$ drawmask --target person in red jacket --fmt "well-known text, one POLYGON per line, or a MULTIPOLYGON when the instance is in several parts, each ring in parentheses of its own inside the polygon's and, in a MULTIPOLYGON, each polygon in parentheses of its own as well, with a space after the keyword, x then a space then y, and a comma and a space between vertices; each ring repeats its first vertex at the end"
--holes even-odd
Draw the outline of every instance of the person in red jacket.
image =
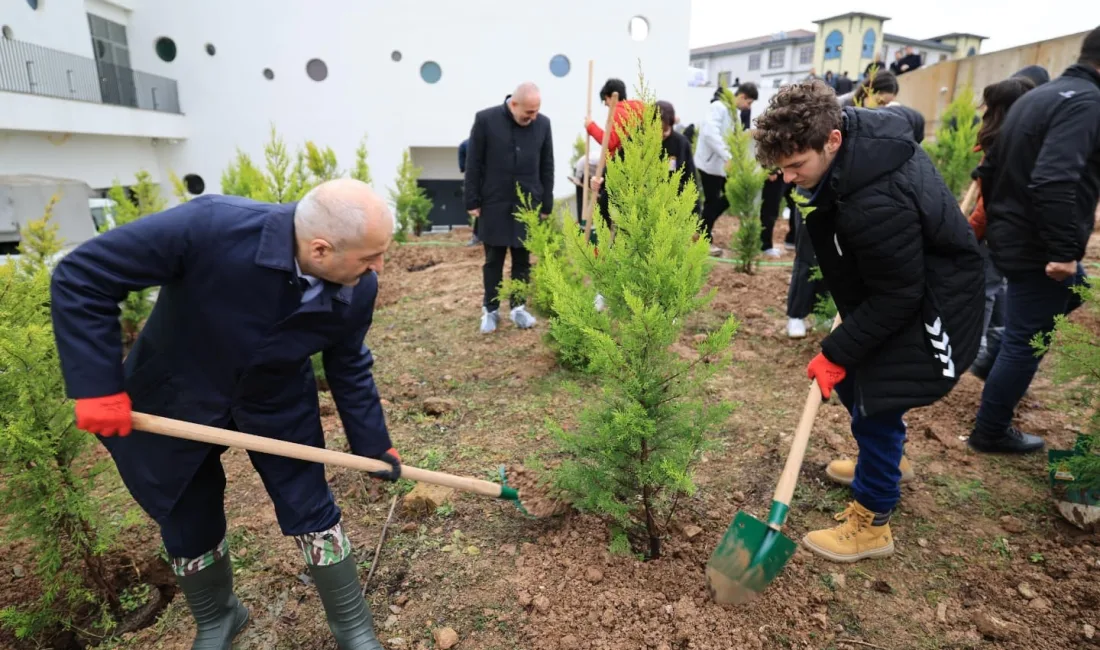
MULTIPOLYGON (((621 148, 621 140, 620 131, 627 134, 644 113, 644 102, 628 99, 625 83, 620 79, 610 77, 599 91, 599 99, 610 108, 610 100, 614 94, 618 94, 618 102, 614 110, 612 121, 613 127, 609 135, 607 155, 608 159, 619 152, 621 148)), ((598 186, 593 182, 592 189, 597 192, 597 201, 598 209, 608 226, 611 227, 606 186, 598 186)), ((590 119, 586 119, 586 131, 601 147, 605 136, 604 129, 590 119)))

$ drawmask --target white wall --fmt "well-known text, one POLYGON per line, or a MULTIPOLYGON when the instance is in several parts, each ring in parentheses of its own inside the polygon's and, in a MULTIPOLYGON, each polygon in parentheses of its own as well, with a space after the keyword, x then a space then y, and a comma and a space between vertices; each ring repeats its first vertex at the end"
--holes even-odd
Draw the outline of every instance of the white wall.
POLYGON ((170 113, 27 94, 13 93, 0 93, 0 131, 10 131, 108 135, 170 139, 182 139, 187 137, 190 125, 184 116, 170 113))
POLYGON ((92 48, 87 18, 84 9, 84 0, 40 0, 39 10, 31 10, 26 0, 0 0, 0 23, 7 25, 12 29, 14 39, 91 58, 92 48))
MULTIPOLYGON (((167 187, 167 169, 162 169, 158 153, 163 144, 154 147, 149 139, 79 135, 21 133, 0 131, 0 175, 32 174, 75 179, 83 181, 93 188, 108 188, 116 177, 124 185, 133 184, 135 172, 143 169, 149 172, 156 181, 167 187)), ((176 171, 181 177, 186 172, 176 171)))
POLYGON ((458 170, 458 147, 416 147, 411 149, 410 156, 414 165, 421 167, 421 173, 420 178, 426 180, 462 180, 465 176, 458 170))
MULTIPOLYGON (((649 85, 660 96, 678 104, 688 90, 682 74, 688 60, 689 0, 639 0, 598 6, 586 0, 551 0, 512 7, 491 0, 392 2, 333 1, 324 6, 292 0, 189 0, 143 0, 131 16, 130 42, 133 67, 179 80, 180 103, 189 123, 189 140, 167 152, 164 162, 181 173, 197 173, 205 179, 209 191, 218 191, 220 174, 238 147, 259 158, 272 122, 290 145, 297 146, 307 139, 333 147, 343 168, 351 165, 360 136, 368 133, 369 161, 376 186, 390 186, 404 147, 455 147, 467 137, 475 111, 501 103, 519 82, 532 79, 543 91, 542 110, 552 121, 557 169, 555 195, 568 195, 574 188, 565 181, 573 141, 583 128, 588 59, 595 60, 594 93, 608 76, 619 76, 633 88, 640 58, 649 85), (160 35, 174 38, 179 52, 175 61, 167 64, 156 57, 153 44, 160 35), (633 15, 646 16, 650 27, 647 40, 635 43, 627 32, 633 15), (329 77, 317 83, 305 74, 306 61, 317 56, 327 62, 329 77), (421 81, 418 68, 429 59, 442 66, 442 81, 433 85, 421 81), (569 57, 572 71, 562 79, 549 72, 549 60, 558 53, 569 57), (264 67, 275 71, 273 82, 262 77, 264 67), (204 53, 205 43, 216 46, 215 57, 204 53), (394 49, 403 54, 400 63, 390 60, 394 49), (476 17, 484 11, 492 20, 476 17)), ((607 112, 594 97, 593 119, 602 122, 607 112)))

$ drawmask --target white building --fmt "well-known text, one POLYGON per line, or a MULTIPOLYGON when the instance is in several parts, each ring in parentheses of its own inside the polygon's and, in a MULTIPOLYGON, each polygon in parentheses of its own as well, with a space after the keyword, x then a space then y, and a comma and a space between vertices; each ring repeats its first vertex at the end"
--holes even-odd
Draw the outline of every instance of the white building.
POLYGON ((707 85, 731 87, 744 82, 754 82, 763 95, 772 93, 766 91, 806 77, 813 67, 815 32, 797 29, 791 31, 692 49, 691 54, 691 65, 705 71, 707 85))
POLYGON ((292 151, 309 140, 334 149, 342 169, 349 169, 362 136, 368 135, 369 162, 377 191, 390 188, 404 148, 408 148, 436 202, 436 223, 466 223, 457 160, 457 145, 467 137, 475 111, 501 103, 520 81, 535 81, 543 91, 542 111, 553 121, 557 197, 571 196, 575 187, 566 180, 574 141, 583 131, 588 61, 594 60, 593 120, 603 123, 606 113, 595 92, 609 76, 621 77, 633 89, 641 62, 648 86, 676 105, 689 94, 684 72, 689 50, 690 0, 633 0, 613 3, 567 0, 516 5, 485 0, 451 1, 332 0, 325 3, 281 0, 0 0, 0 175, 32 174, 77 179, 100 191, 117 179, 131 185, 136 171, 145 169, 167 189, 169 171, 185 179, 194 193, 220 192, 220 176, 239 148, 262 164, 262 149, 273 123, 292 151))

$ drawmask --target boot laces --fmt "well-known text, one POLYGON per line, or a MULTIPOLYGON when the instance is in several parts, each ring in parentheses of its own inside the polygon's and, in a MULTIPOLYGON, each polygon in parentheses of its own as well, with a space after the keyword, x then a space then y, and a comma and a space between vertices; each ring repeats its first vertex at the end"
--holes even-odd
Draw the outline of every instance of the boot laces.
POLYGON ((870 527, 874 519, 874 515, 866 509, 861 507, 855 502, 851 502, 845 510, 833 517, 837 520, 843 523, 835 529, 838 539, 848 539, 855 536, 866 528, 870 527))

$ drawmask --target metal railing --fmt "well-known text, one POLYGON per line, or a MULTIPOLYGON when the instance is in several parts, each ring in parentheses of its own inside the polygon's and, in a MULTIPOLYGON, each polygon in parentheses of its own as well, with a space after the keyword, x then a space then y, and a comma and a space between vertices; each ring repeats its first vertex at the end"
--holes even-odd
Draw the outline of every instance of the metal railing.
POLYGON ((11 39, 0 39, 0 91, 16 92, 180 114, 177 84, 174 80, 81 56, 11 39))

